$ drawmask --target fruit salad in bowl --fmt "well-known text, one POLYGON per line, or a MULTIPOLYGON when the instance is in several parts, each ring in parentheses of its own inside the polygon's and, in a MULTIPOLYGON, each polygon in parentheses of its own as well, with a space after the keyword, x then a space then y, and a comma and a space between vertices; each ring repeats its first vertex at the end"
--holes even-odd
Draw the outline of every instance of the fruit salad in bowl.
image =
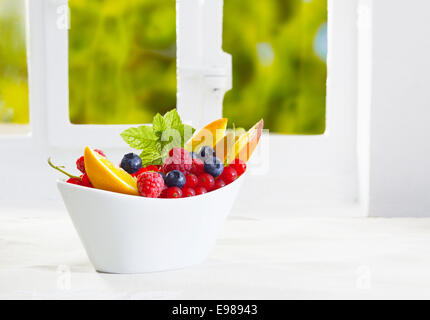
POLYGON ((241 129, 227 129, 227 119, 219 119, 197 131, 181 122, 175 109, 162 116, 157 115, 152 126, 142 126, 126 130, 121 135, 133 150, 124 154, 118 165, 109 159, 103 151, 85 146, 83 155, 77 159, 76 166, 79 173, 75 175, 67 172, 64 167, 54 165, 51 159, 47 160, 50 166, 66 175, 67 179, 60 179, 57 184, 71 218, 92 263, 97 271, 113 273, 138 273, 160 271, 180 268, 198 263, 204 260, 215 243, 219 229, 232 207, 247 170, 247 162, 259 142, 263 127, 262 120, 247 132, 241 129))

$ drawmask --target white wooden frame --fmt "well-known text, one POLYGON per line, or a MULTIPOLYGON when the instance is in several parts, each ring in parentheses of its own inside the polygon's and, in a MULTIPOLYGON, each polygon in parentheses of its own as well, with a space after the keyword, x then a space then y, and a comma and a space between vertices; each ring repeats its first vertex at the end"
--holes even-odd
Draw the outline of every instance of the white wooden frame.
MULTIPOLYGON (((327 206, 351 205, 357 202, 358 198, 356 122, 357 102, 357 12, 358 0, 328 0, 328 65, 326 131, 323 135, 311 136, 283 135, 270 135, 270 152, 268 169, 264 175, 253 177, 251 183, 246 184, 241 193, 241 200, 237 202, 242 212, 249 209, 259 212, 279 211, 288 214, 294 211, 305 203, 307 207, 315 208, 315 214, 327 214, 322 210, 318 210, 322 205, 327 206)), ((354 210, 353 215, 358 214, 354 210)))
MULTIPOLYGON (((178 91, 178 110, 188 121, 197 126, 206 120, 221 116, 222 110, 222 101, 225 91, 231 88, 231 57, 221 51, 222 21, 222 1, 177 0, 177 21, 178 55, 177 63, 178 91)), ((44 2, 45 22, 43 27, 46 36, 47 58, 48 63, 46 72, 48 119, 49 143, 56 147, 63 146, 80 147, 85 144, 94 145, 104 145, 108 147, 122 147, 123 142, 118 134, 130 126, 124 125, 73 125, 69 119, 68 78, 68 23, 63 23, 67 18, 67 0, 52 0, 44 2)))
MULTIPOLYGON (((286 207, 296 204, 325 204, 353 203, 357 198, 356 121, 357 75, 357 30, 356 26, 357 0, 329 0, 328 47, 327 126, 325 134, 318 136, 292 136, 270 135, 270 156, 265 175, 251 176, 242 193, 239 208, 245 209, 285 211, 286 207)), ((29 0, 28 7, 30 36, 28 50, 31 116, 31 135, 16 137, 15 139, 0 137, 0 150, 11 150, 16 160, 13 165, 20 166, 22 150, 38 159, 27 169, 45 175, 49 170, 43 171, 46 154, 53 154, 67 165, 68 155, 74 155, 85 145, 93 145, 105 148, 125 147, 118 134, 125 126, 71 125, 69 119, 67 84, 68 61, 67 56, 67 28, 57 28, 59 17, 58 8, 66 4, 67 0, 29 0)), ((184 119, 196 126, 221 115, 223 94, 231 87, 231 57, 221 51, 222 1, 177 0, 178 42, 178 108, 184 119)), ((50 185, 38 188, 34 196, 42 199, 48 193, 55 193, 54 188, 50 185)), ((12 177, 12 173, 2 170, 0 176, 12 177)))
POLYGON ((223 0, 214 1, 204 0, 177 0, 178 60, 178 109, 184 119, 198 128, 214 120, 222 117, 222 106, 225 93, 232 88, 232 57, 222 51, 223 0))

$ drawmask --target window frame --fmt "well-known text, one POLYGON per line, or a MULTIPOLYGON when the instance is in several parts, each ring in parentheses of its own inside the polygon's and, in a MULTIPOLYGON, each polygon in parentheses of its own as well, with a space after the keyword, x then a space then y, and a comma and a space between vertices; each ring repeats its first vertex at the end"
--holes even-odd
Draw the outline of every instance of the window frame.
MULTIPOLYGON (((177 18, 177 69, 178 89, 177 108, 184 120, 197 127, 206 121, 222 115, 222 100, 225 92, 231 88, 231 57, 223 52, 221 48, 222 38, 222 1, 178 0, 176 4, 177 18)), ((119 134, 131 125, 83 125, 71 124, 69 116, 68 37, 68 0, 51 0, 42 2, 44 14, 44 24, 36 23, 31 24, 31 29, 39 29, 46 36, 46 66, 45 77, 47 94, 46 99, 49 144, 54 147, 79 147, 83 145, 102 145, 106 147, 122 147, 123 143, 119 134)), ((30 10, 35 9, 35 5, 31 5, 30 10)))
POLYGON ((268 149, 269 154, 266 158, 265 170, 252 177, 250 183, 244 184, 237 207, 238 211, 252 210, 257 212, 280 211, 288 211, 306 203, 308 207, 318 208, 321 204, 333 206, 357 204, 359 200, 357 150, 357 106, 358 74, 358 32, 357 23, 359 0, 344 1, 340 0, 328 0, 328 47, 327 68, 326 131, 321 135, 287 135, 271 134, 263 140, 263 145, 270 143, 268 149), (278 197, 281 189, 284 197, 278 197))
MULTIPOLYGON (((357 136, 356 132, 357 108, 357 38, 358 30, 356 24, 358 1, 328 0, 328 67, 326 117, 326 131, 323 135, 309 136, 272 134, 263 138, 262 144, 269 154, 265 166, 267 170, 262 174, 249 175, 250 183, 244 184, 240 198, 246 197, 246 201, 238 201, 238 208, 265 210, 285 208, 287 204, 355 203, 358 197, 357 184, 357 136), (285 197, 279 197, 279 193, 269 191, 284 189, 285 197), (260 196, 263 188, 266 192, 264 200, 260 196)), ((31 152, 55 155, 62 159, 73 150, 81 150, 84 144, 104 148, 126 148, 118 133, 128 126, 114 125, 71 125, 69 118, 68 93, 68 74, 67 30, 55 28, 59 17, 57 11, 58 7, 66 5, 68 0, 27 0, 28 12, 28 56, 31 133, 17 139, 0 136, 0 149, 15 149, 18 155, 24 147, 31 152)), ((178 109, 184 120, 197 127, 203 123, 221 115, 223 94, 231 87, 231 57, 221 50, 222 32, 222 1, 177 0, 178 84, 178 109), (197 30, 201 30, 204 35, 212 33, 214 41, 206 41, 211 37, 199 36, 197 30), (194 59, 196 54, 200 54, 200 60, 194 59)))

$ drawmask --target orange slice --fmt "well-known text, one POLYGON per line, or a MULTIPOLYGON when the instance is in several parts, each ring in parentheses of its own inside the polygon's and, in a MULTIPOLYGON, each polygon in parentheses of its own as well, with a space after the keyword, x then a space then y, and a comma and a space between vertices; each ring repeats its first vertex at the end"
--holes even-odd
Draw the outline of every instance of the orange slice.
POLYGON ((219 141, 214 148, 216 152, 217 157, 225 163, 229 163, 227 159, 234 160, 234 154, 235 156, 234 147, 235 144, 242 135, 247 133, 245 129, 241 128, 234 129, 227 129, 224 138, 219 141))
POLYGON ((86 172, 91 182, 95 188, 114 192, 132 195, 139 195, 135 178, 122 169, 116 166, 106 158, 102 156, 90 148, 86 146, 84 154, 85 166, 86 172))
POLYGON ((235 131, 235 142, 237 142, 237 141, 242 135, 247 133, 245 129, 243 128, 236 128, 235 131))
POLYGON ((185 149, 190 152, 193 151, 198 151, 201 147, 205 146, 209 146, 213 148, 225 135, 228 119, 224 118, 221 118, 209 124, 194 134, 194 135, 185 145, 185 149))
POLYGON ((233 130, 227 130, 227 132, 224 137, 224 138, 219 141, 215 146, 216 156, 224 162, 226 162, 227 159, 229 154, 233 153, 234 155, 234 147, 236 139, 235 131, 233 130))
POLYGON ((227 162, 230 163, 234 161, 234 159, 238 158, 246 163, 248 161, 258 144, 261 137, 264 125, 263 118, 255 125, 245 134, 241 135, 234 145, 234 153, 228 156, 227 162))

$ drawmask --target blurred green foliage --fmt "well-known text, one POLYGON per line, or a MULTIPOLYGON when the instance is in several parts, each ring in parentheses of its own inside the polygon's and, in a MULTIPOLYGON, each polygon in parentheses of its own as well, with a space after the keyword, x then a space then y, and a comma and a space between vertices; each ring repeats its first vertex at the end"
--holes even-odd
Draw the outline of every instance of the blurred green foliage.
POLYGON ((164 113, 176 106, 176 21, 175 0, 129 0, 125 1, 111 0, 69 0, 71 15, 71 28, 69 34, 69 68, 70 120, 76 124, 122 124, 149 123, 157 112, 164 113))
MULTIPOLYGON (((69 0, 71 15, 71 28, 69 34, 69 62, 70 118, 74 124, 123 124, 148 123, 157 112, 164 113, 176 106, 176 24, 175 0, 69 0)), ((326 46, 327 0, 266 0, 262 1, 224 0, 224 50, 233 55, 233 90, 227 93, 224 103, 224 115, 233 120, 236 126, 249 128, 261 118, 265 119, 265 127, 273 132, 295 134, 319 134, 325 131, 325 102, 327 69, 325 60, 326 46)), ((25 45, 23 0, 0 0, 0 122, 28 123, 28 96, 25 45)))
POLYGON ((25 124, 29 123, 29 108, 28 95, 27 72, 25 33, 25 0, 0 0, 0 123, 12 123, 25 124))
POLYGON ((318 32, 324 33, 327 20, 327 0, 266 0, 262 1, 224 0, 224 21, 223 49, 233 55, 233 90, 227 93, 224 102, 224 116, 234 120, 236 126, 249 128, 263 117, 265 121, 265 127, 276 133, 301 134, 322 134, 325 130, 325 106, 327 67, 323 56, 326 49, 326 37, 318 32))

